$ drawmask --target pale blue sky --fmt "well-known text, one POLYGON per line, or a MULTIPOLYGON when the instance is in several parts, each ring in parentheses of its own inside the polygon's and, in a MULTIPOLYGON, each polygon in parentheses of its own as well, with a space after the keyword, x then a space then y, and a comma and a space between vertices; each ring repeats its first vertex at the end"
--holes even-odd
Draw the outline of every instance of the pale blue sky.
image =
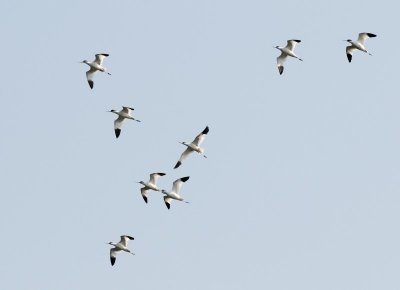
POLYGON ((0 147, 0 213, 2 260, 0 273, 1 289, 155 289, 210 289, 339 290, 399 289, 400 152, 398 75, 399 59, 392 49, 398 47, 398 12, 400 8, 396 1, 144 1, 3 1, 0 5, 0 33, 2 40, 0 147), (138 182, 157 170, 167 172, 158 184, 168 190, 175 178, 190 175, 190 179, 182 188, 182 194, 191 204, 173 203, 170 212, 166 209, 160 193, 152 192, 147 205, 141 199, 138 182), (177 171, 172 169, 184 148, 178 141, 191 141, 207 124, 211 130, 204 143, 207 159, 192 155, 177 171), (85 77, 86 65, 77 63, 99 52, 111 54, 103 63, 113 75, 97 74, 94 89, 90 90, 85 77), (356 52, 350 65, 346 60, 344 39, 354 38, 363 30, 379 35, 365 44, 374 56, 356 52), (289 38, 302 39, 295 51, 305 62, 288 59, 284 73, 281 77, 276 70, 277 45, 284 45, 289 38), (115 139, 113 129, 115 115, 105 112, 123 105, 135 107, 135 115, 142 123, 126 122, 119 140, 115 139), (117 241, 122 233, 136 237, 130 245, 136 256, 121 254, 112 268, 109 261, 109 241, 117 241))

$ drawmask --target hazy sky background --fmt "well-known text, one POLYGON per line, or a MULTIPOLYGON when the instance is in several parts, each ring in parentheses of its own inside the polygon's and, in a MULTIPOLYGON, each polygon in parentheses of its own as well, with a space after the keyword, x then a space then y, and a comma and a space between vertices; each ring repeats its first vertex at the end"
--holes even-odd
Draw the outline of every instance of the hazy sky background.
POLYGON ((0 267, 1 289, 175 289, 210 289, 339 290, 400 289, 400 236, 399 229, 400 211, 399 58, 394 50, 400 45, 398 15, 400 5, 395 1, 150 1, 2 1, 0 5, 0 27, 2 60, 0 95, 0 129, 2 133, 0 145, 0 213, 2 260, 0 267), (190 175, 181 193, 191 204, 173 202, 169 212, 165 206, 160 193, 151 192, 148 205, 143 202, 137 181, 148 179, 148 173, 167 172, 158 185, 169 190, 175 178, 190 175), (177 171, 172 169, 184 148, 178 141, 190 141, 207 125, 211 128, 203 146, 208 159, 192 154, 177 171), (273 46, 284 45, 289 38, 302 39, 295 51, 305 62, 288 59, 283 76, 278 75, 275 61, 279 53, 273 46), (85 77, 87 65, 77 63, 85 59, 92 61, 95 53, 110 53, 104 64, 113 75, 96 74, 94 90, 90 90, 85 77), (374 56, 356 52, 350 65, 346 59, 344 38, 356 39, 359 32, 377 33, 377 38, 367 40, 366 45, 374 56), (109 109, 120 109, 122 105, 134 107, 140 123, 126 121, 119 139, 115 138, 113 128, 114 114, 106 113, 109 109), (120 254, 114 267, 110 266, 108 241, 118 242, 121 234, 131 234, 136 238, 129 246, 137 255, 120 254))

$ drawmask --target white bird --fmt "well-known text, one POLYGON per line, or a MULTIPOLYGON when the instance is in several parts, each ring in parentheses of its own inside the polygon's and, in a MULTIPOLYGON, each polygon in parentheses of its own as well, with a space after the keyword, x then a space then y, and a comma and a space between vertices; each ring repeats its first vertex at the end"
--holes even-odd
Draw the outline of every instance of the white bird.
POLYGON ((150 178, 148 182, 147 183, 143 181, 137 182, 143 185, 144 187, 141 188, 141 194, 143 198, 146 203, 148 202, 148 198, 147 195, 149 190, 160 191, 162 190, 157 187, 156 183, 159 177, 162 176, 167 175, 164 173, 152 173, 151 175, 150 173, 150 178))
POLYGON ((209 127, 208 126, 198 135, 197 135, 195 139, 189 144, 185 142, 178 142, 180 143, 186 146, 187 146, 186 150, 182 153, 179 159, 174 168, 175 169, 179 167, 187 156, 194 151, 202 155, 206 158, 206 156, 202 153, 204 153, 204 149, 200 147, 201 143, 203 142, 205 137, 209 131, 209 127))
POLYGON ((121 128, 123 123, 125 119, 129 119, 134 120, 138 122, 142 122, 141 121, 132 117, 131 113, 134 109, 132 108, 123 106, 123 109, 120 111, 113 110, 107 111, 114 113, 118 115, 118 117, 114 122, 114 127, 116 138, 118 138, 121 132, 121 128))
MULTIPOLYGON (((95 56, 96 58, 93 62, 89 62, 86 60, 84 60, 80 63, 84 63, 88 65, 89 65, 90 69, 86 72, 87 80, 91 89, 93 89, 94 84, 93 80, 94 76, 97 72, 97 71, 106 72, 106 68, 102 66, 102 65, 104 58, 109 56, 109 54, 105 54, 104 53, 100 54, 96 54, 95 56)), ((108 71, 107 74, 111 75, 108 71)))
POLYGON ((117 253, 121 252, 119 251, 124 251, 134 255, 127 247, 128 241, 130 240, 134 240, 134 238, 130 236, 126 235, 122 235, 121 238, 121 240, 116 244, 112 242, 107 243, 115 247, 113 248, 111 248, 110 251, 110 257, 111 265, 115 265, 114 264, 116 260, 117 253))
POLYGON ((181 188, 183 183, 187 181, 190 177, 188 176, 177 179, 173 183, 172 190, 170 191, 169 192, 163 189, 162 192, 163 193, 165 194, 164 199, 164 201, 168 209, 170 209, 170 205, 172 200, 185 201, 183 202, 190 203, 186 201, 179 195, 180 188, 181 188))
POLYGON ((295 55, 294 50, 297 44, 301 42, 301 40, 291 39, 292 40, 287 40, 287 45, 284 47, 275 46, 275 48, 276 48, 281 51, 281 53, 279 57, 277 57, 277 64, 279 73, 282 74, 284 70, 284 63, 286 60, 288 55, 289 56, 299 59, 300 61, 304 61, 302 59, 295 55))
POLYGON ((358 50, 362 51, 371 55, 366 49, 364 45, 364 43, 366 39, 376 37, 376 35, 375 34, 363 32, 364 33, 359 33, 359 36, 357 41, 353 41, 350 39, 344 40, 350 43, 351 45, 346 47, 346 52, 349 63, 352 59, 352 55, 353 51, 358 50))

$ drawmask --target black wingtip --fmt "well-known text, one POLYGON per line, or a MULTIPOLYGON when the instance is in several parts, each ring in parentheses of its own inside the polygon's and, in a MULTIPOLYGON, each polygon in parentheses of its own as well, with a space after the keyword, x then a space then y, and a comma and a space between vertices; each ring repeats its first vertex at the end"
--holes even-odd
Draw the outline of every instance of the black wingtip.
POLYGON ((156 173, 160 176, 163 176, 167 174, 165 173, 156 173))
POLYGON ((207 134, 209 132, 209 128, 207 125, 206 127, 202 132, 202 134, 207 134))
POLYGON ((367 33, 368 37, 373 38, 371 37, 375 37, 378 35, 371 33, 367 33))
POLYGON ((93 89, 94 83, 93 81, 89 80, 88 79, 88 83, 91 89, 93 89))
POLYGON ((142 195, 143 199, 144 199, 145 203, 148 203, 148 200, 146 196, 144 195, 142 195))
POLYGON ((126 235, 125 235, 128 239, 133 240, 134 240, 134 237, 126 235))
POLYGON ((115 129, 115 134, 117 139, 120 135, 121 131, 121 130, 122 129, 115 129))
POLYGON ((187 177, 183 177, 180 179, 182 182, 186 182, 190 177, 191 176, 185 176, 187 177))
POLYGON ((292 40, 298 43, 302 42, 301 41, 301 40, 294 39, 292 40))
POLYGON ((111 265, 113 266, 115 264, 116 258, 112 257, 110 257, 111 265))
POLYGON ((110 55, 105 53, 104 53, 100 53, 97 55, 102 55, 108 57, 110 55))
POLYGON ((352 55, 348 53, 347 56, 347 58, 349 62, 350 63, 352 59, 352 55))
POLYGON ((166 206, 168 209, 169 211, 170 207, 170 204, 166 202, 165 201, 166 206))
POLYGON ((182 163, 179 161, 178 161, 175 166, 174 169, 178 168, 182 163))
POLYGON ((280 75, 282 75, 283 71, 284 71, 284 67, 282 66, 278 66, 278 70, 280 75))

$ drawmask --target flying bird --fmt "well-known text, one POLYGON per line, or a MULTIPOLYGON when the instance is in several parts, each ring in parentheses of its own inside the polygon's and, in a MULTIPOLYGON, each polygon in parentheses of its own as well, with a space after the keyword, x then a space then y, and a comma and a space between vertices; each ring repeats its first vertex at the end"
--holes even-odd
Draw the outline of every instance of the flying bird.
POLYGON ((148 202, 148 191, 151 190, 157 191, 161 191, 162 190, 157 187, 156 183, 159 177, 162 176, 167 175, 164 173, 160 173, 154 173, 150 174, 150 178, 148 182, 147 183, 143 181, 137 182, 143 185, 144 187, 141 188, 141 194, 143 198, 146 203, 148 202))
POLYGON ((120 111, 113 110, 107 111, 114 113, 118 115, 118 117, 114 122, 114 129, 116 137, 117 138, 120 136, 121 130, 122 125, 125 119, 129 119, 134 120, 138 122, 142 122, 141 121, 132 117, 131 113, 134 109, 132 108, 123 106, 123 109, 120 111))
POLYGON ((174 168, 174 169, 178 168, 187 157, 190 153, 194 152, 194 151, 202 155, 206 158, 206 156, 202 153, 204 153, 204 149, 200 147, 201 143, 203 142, 205 137, 209 131, 209 127, 208 126, 198 135, 197 135, 195 139, 189 144, 185 142, 178 142, 180 143, 186 146, 187 146, 186 150, 182 153, 179 159, 174 168))
POLYGON ((109 242, 110 245, 114 246, 114 248, 111 248, 110 251, 110 257, 111 265, 113 266, 115 263, 117 254, 121 251, 124 251, 134 255, 127 247, 128 241, 130 240, 134 240, 134 238, 130 236, 126 235, 122 235, 121 238, 121 240, 116 244, 112 243, 114 242, 109 242))
POLYGON ((294 39, 288 40, 287 41, 287 45, 284 47, 276 46, 274 47, 281 51, 281 53, 279 57, 277 57, 277 65, 279 73, 280 74, 282 74, 284 70, 284 63, 286 60, 288 56, 290 56, 299 59, 300 61, 304 61, 302 59, 295 55, 294 50, 297 44, 301 42, 301 40, 294 39))
MULTIPOLYGON (((98 72, 96 71, 106 72, 106 68, 102 66, 102 65, 104 58, 109 56, 109 54, 105 54, 103 53, 101 54, 96 54, 95 57, 96 57, 94 61, 93 62, 89 62, 86 60, 84 60, 80 63, 84 63, 88 65, 89 65, 90 69, 86 72, 87 80, 91 89, 93 89, 94 83, 93 79, 95 74, 98 72)), ((111 75, 111 74, 107 72, 107 74, 111 75)))
POLYGON ((352 59, 352 54, 355 50, 359 50, 369 54, 370 55, 372 55, 366 49, 364 45, 364 43, 366 39, 376 37, 377 35, 370 33, 362 32, 364 33, 359 33, 359 36, 357 41, 353 41, 350 39, 344 40, 350 43, 351 45, 346 47, 346 52, 347 58, 349 62, 350 63, 352 59))
POLYGON ((176 200, 185 202, 186 203, 190 203, 186 201, 179 195, 179 193, 181 188, 184 182, 185 182, 191 177, 187 176, 178 179, 173 182, 172 190, 171 191, 167 191, 163 189, 161 192, 165 194, 164 199, 164 201, 168 209, 170 209, 170 205, 172 200, 176 200))

